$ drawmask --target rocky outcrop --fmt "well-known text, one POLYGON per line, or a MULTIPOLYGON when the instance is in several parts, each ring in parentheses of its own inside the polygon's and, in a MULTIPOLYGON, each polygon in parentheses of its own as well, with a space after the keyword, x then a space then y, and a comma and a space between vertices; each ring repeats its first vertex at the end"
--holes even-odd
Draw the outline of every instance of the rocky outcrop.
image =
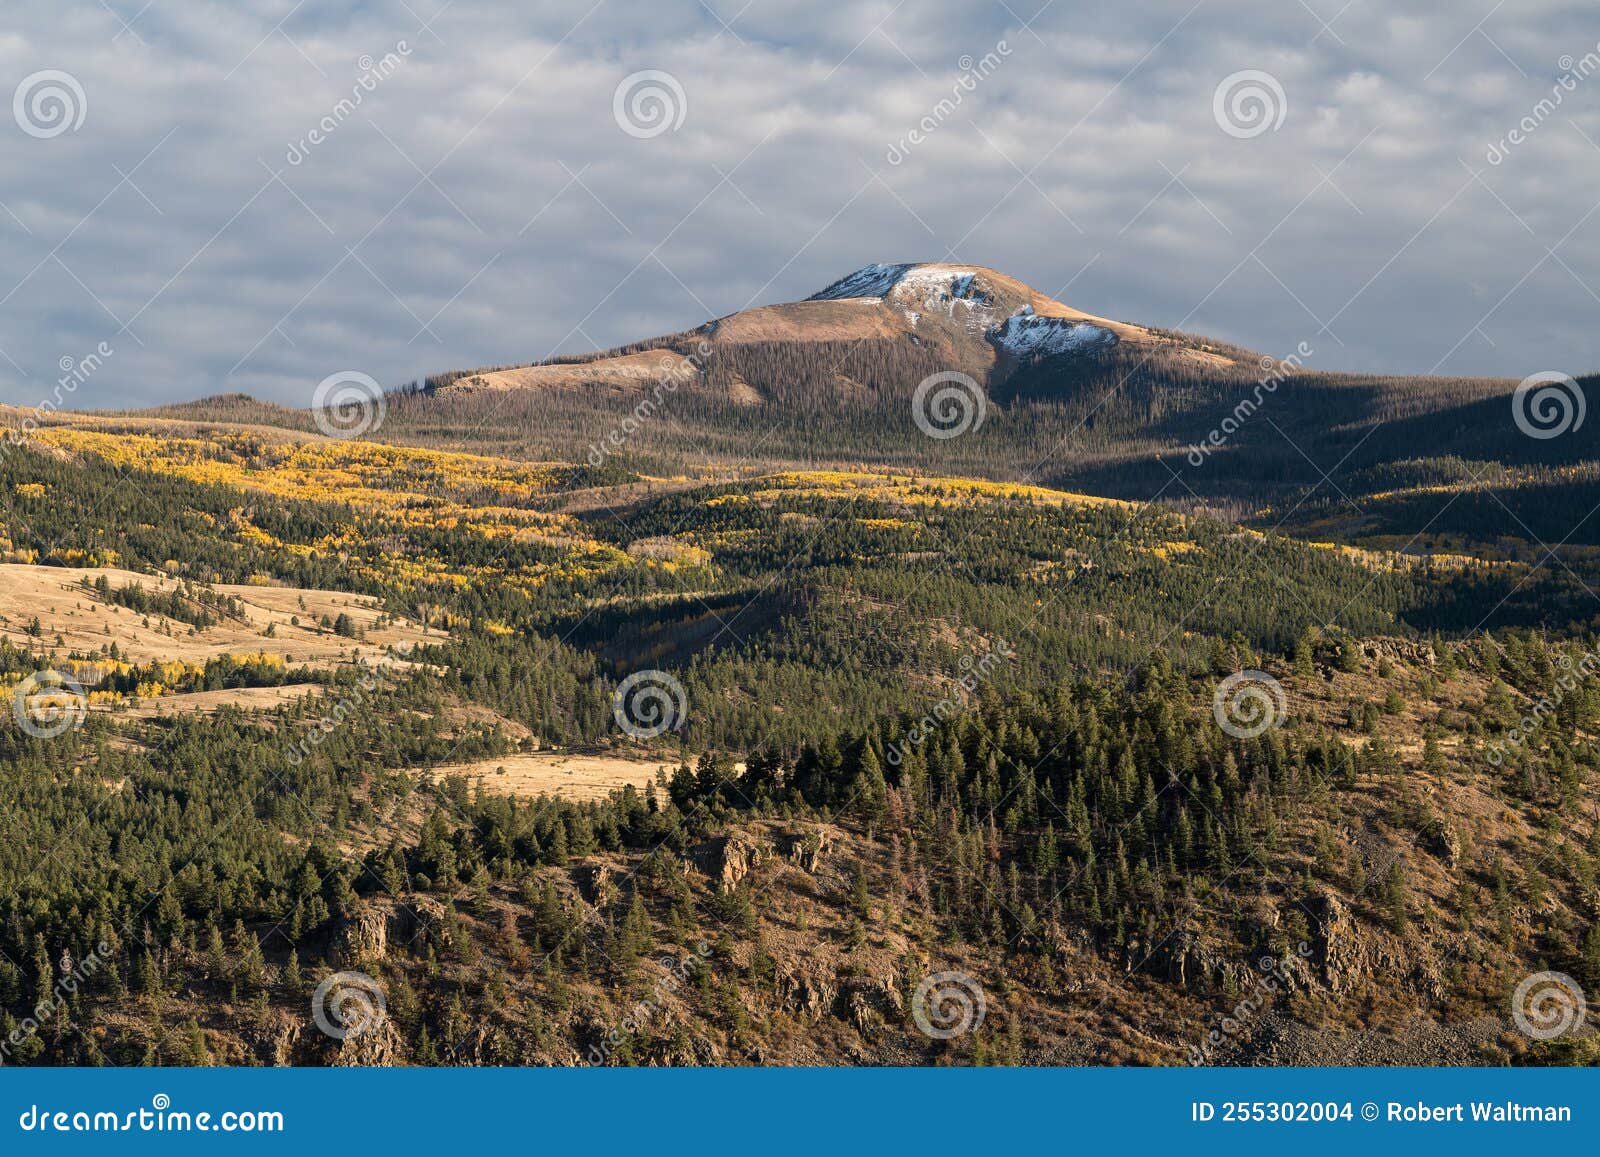
POLYGON ((1437 857, 1447 868, 1454 869, 1460 865, 1462 853, 1462 844, 1460 836, 1456 829, 1447 823, 1440 822, 1425 834, 1424 844, 1428 851, 1437 857))
POLYGON ((786 845, 783 853, 788 861, 809 874, 816 874, 821 868, 824 858, 834 847, 833 835, 828 829, 819 827, 807 831, 786 833, 784 837, 786 845))
POLYGON ((1257 947, 1246 949, 1233 945, 1222 947, 1204 937, 1196 928, 1182 927, 1151 947, 1135 939, 1126 948, 1122 965, 1125 972, 1141 971, 1159 978, 1187 993, 1201 996, 1254 991, 1289 992, 1306 989, 1314 982, 1313 947, 1309 944, 1282 946, 1279 937, 1273 935, 1280 923, 1275 913, 1259 913, 1245 922, 1245 933, 1253 938, 1257 947))
POLYGON ((726 1055, 714 1042, 699 1036, 675 1035, 657 1043, 646 1063, 652 1066, 677 1068, 719 1066, 726 1063, 726 1055))
MULTIPOLYGON (((271 1009, 264 1020, 243 1030, 240 1035, 248 1055, 254 1059, 253 1063, 276 1067, 284 1067, 308 1062, 317 1059, 303 1054, 307 1048, 306 1033, 310 1023, 286 1009, 271 1009)), ((321 1035, 312 1030, 311 1035, 322 1041, 321 1035)))
POLYGON ((1445 989, 1441 966, 1436 952, 1425 942, 1410 940, 1359 924, 1343 900, 1330 893, 1307 902, 1307 910, 1313 918, 1313 958, 1324 984, 1335 994, 1345 993, 1376 980, 1390 986, 1403 985, 1429 1002, 1441 1000, 1445 989))
POLYGON ((847 1022, 863 1035, 870 1035, 887 1023, 897 1023, 904 1019, 904 998, 901 979, 895 970, 881 963, 875 966, 868 960, 858 957, 852 962, 831 964, 811 957, 777 961, 775 980, 778 1006, 788 1014, 818 1022, 831 1017, 847 1022))
POLYGON ((1330 893, 1308 900, 1307 909, 1312 918, 1314 958, 1324 984, 1334 993, 1347 990, 1360 968, 1362 954, 1360 930, 1341 899, 1330 893))
POLYGON ((1386 658, 1392 661, 1407 665, 1419 665, 1432 668, 1438 663, 1435 649, 1430 643, 1388 638, 1364 640, 1360 645, 1363 656, 1373 662, 1386 658))
POLYGON ((385 960, 392 946, 419 953, 430 944, 439 945, 447 940, 448 911, 442 903, 432 898, 419 896, 400 900, 380 896, 361 900, 334 922, 328 937, 327 960, 336 969, 353 969, 385 960))
POLYGON ((605 907, 616 899, 615 872, 605 863, 590 863, 576 866, 573 870, 573 880, 585 902, 595 907, 605 907))
POLYGON ((329 946, 328 959, 335 969, 353 969, 361 965, 382 961, 388 953, 390 923, 396 917, 392 907, 382 902, 365 901, 358 904, 336 923, 329 946))
POLYGON ((786 968, 780 967, 776 980, 776 992, 781 1007, 786 1011, 818 1020, 832 1013, 838 997, 838 988, 835 980, 823 974, 821 970, 797 961, 786 968))
POLYGON ((1125 973, 1140 971, 1159 977, 1188 991, 1192 990, 1202 976, 1209 977, 1220 969, 1221 961, 1210 951, 1201 947, 1198 933, 1186 928, 1174 931, 1161 942, 1151 943, 1137 937, 1130 939, 1123 950, 1122 968, 1125 973))
POLYGON ((408 898, 397 905, 395 920, 391 922, 391 941, 397 943, 404 943, 411 952, 422 952, 427 946, 442 947, 448 946, 451 940, 450 927, 450 910, 438 900, 419 896, 408 898))
POLYGON ((404 1064, 406 1051, 403 1039, 385 1011, 376 1010, 373 1016, 358 1031, 353 1031, 335 1043, 330 1065, 340 1067, 391 1067, 404 1064))
POLYGON ((1204 941, 1196 929, 1180 928, 1161 941, 1151 944, 1137 938, 1130 940, 1124 952, 1123 965, 1124 972, 1140 971, 1159 977, 1186 992, 1204 993, 1236 986, 1246 970, 1235 954, 1222 953, 1204 941))
POLYGON ((731 891, 756 867, 762 862, 769 849, 742 835, 731 834, 706 841, 688 849, 685 867, 706 876, 720 891, 731 891))
POLYGON ((902 1015, 901 995, 891 977, 858 977, 847 980, 842 991, 843 1014, 863 1036, 885 1022, 899 1019, 902 1015))
POLYGON ((1052 919, 1045 924, 1042 941, 1055 957, 1068 957, 1092 955, 1097 954, 1097 946, 1093 935, 1087 928, 1079 924, 1064 925, 1052 919))

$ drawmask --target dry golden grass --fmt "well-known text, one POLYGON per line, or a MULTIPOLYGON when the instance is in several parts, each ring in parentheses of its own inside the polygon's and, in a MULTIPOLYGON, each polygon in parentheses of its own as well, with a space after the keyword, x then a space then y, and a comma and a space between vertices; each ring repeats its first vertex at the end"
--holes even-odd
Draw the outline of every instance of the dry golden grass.
POLYGON ((547 794, 574 801, 601 800, 629 783, 642 790, 656 779, 658 769, 667 768, 669 773, 676 761, 662 759, 644 760, 634 757, 553 752, 540 752, 513 755, 432 769, 435 778, 462 776, 492 794, 532 797, 547 794))
POLYGON ((228 706, 248 711, 269 711, 283 704, 305 698, 323 689, 320 684, 290 684, 281 686, 184 693, 140 700, 135 706, 117 709, 123 718, 151 719, 181 714, 213 714, 228 706))
POLYGON ((377 627, 382 614, 369 599, 352 594, 281 587, 220 585, 211 589, 243 602, 244 623, 230 619, 193 635, 187 623, 104 604, 79 581, 105 576, 113 588, 137 582, 151 593, 170 591, 180 585, 176 580, 115 569, 0 564, 0 638, 29 650, 97 652, 115 642, 123 661, 135 664, 179 661, 196 664, 224 655, 270 655, 290 664, 331 667, 363 658, 372 662, 391 648, 404 650, 417 643, 443 641, 446 635, 403 620, 377 627), (324 616, 334 619, 346 613, 366 638, 355 641, 317 626, 324 616), (38 637, 27 634, 33 619, 38 618, 38 637))
POLYGON ((530 388, 565 389, 599 386, 640 392, 660 382, 668 388, 687 386, 698 378, 698 370, 686 357, 670 350, 649 350, 591 362, 543 365, 477 373, 461 379, 449 388, 454 391, 485 390, 493 391, 530 388))

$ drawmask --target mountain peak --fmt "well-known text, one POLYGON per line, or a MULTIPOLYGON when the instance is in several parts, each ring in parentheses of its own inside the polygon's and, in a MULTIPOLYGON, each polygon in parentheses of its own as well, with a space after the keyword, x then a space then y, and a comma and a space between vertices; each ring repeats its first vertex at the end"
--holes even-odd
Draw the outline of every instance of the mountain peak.
MULTIPOLYGON (((1139 343, 1151 340, 1152 332, 1142 327, 1122 323, 1077 310, 1015 278, 987 266, 945 262, 871 263, 836 281, 806 300, 811 301, 875 301, 898 306, 905 311, 922 314, 932 310, 951 316, 959 304, 970 315, 979 314, 995 328, 1004 328, 1007 317, 1029 317, 1096 326, 1117 341, 1139 343)), ((1028 326, 1038 332, 1042 323, 1036 320, 1028 326)))
POLYGON ((818 293, 812 295, 806 300, 839 300, 859 298, 883 298, 913 271, 926 272, 931 271, 948 272, 951 277, 970 276, 976 273, 976 269, 933 263, 871 263, 832 283, 818 293))
POLYGON ((997 289, 1021 290, 1030 295, 1039 296, 1020 282, 987 267, 939 262, 892 263, 869 264, 834 282, 806 300, 883 299, 902 287, 919 291, 940 290, 955 298, 968 298, 975 292, 985 292, 979 285, 985 282, 997 289))
MULTIPOLYGON (((574 388, 601 387, 637 391, 669 374, 675 383, 709 385, 707 367, 713 359, 725 368, 716 378, 734 399, 753 404, 776 395, 815 358, 806 347, 847 344, 878 349, 884 359, 905 361, 904 373, 953 369, 991 386, 1041 359, 1095 357, 1120 344, 1163 347, 1205 368, 1227 369, 1232 357, 1174 341, 1173 336, 1078 311, 1010 276, 988 267, 946 261, 866 264, 802 301, 753 307, 712 321, 690 333, 652 339, 602 353, 531 366, 452 375, 452 389, 574 388)), ((838 371, 819 389, 852 395, 864 388, 863 376, 838 371)))

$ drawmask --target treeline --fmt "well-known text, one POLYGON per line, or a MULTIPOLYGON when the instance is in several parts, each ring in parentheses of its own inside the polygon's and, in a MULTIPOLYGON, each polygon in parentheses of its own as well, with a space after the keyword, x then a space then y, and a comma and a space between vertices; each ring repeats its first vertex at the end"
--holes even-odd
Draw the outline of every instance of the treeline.
POLYGON ((138 580, 113 587, 106 575, 100 575, 91 584, 86 577, 81 580, 86 589, 92 589, 99 598, 108 604, 121 606, 143 615, 154 614, 188 624, 203 631, 227 618, 242 622, 245 618, 243 604, 236 598, 202 587, 194 587, 181 583, 175 590, 150 592, 138 580))

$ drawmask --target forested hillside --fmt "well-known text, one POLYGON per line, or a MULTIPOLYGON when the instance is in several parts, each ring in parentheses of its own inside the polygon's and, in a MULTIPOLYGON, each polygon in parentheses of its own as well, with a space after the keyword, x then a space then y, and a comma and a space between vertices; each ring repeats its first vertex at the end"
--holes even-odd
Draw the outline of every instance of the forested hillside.
MULTIPOLYGON (((1362 546, 1302 540, 1179 509, 973 475, 871 466, 849 470, 734 470, 712 455, 654 474, 643 456, 533 458, 322 438, 239 402, 232 416, 60 417, 8 440, 0 462, 0 580, 29 596, 0 602, 0 677, 15 708, 0 717, 0 994, 9 1063, 1051 1063, 1566 1062, 1589 1057, 1588 1037, 1532 1038, 1512 1018, 1512 990, 1541 970, 1600 985, 1594 773, 1595 560, 1581 550, 1552 556, 1490 515, 1491 491, 1473 489, 1448 511, 1407 509, 1477 469, 1465 460, 1367 465, 1357 511, 1317 507, 1323 522, 1360 517, 1362 546), (1373 541, 1427 516, 1438 545, 1373 541), (581 760, 615 788, 594 797, 567 786, 581 760), (336 974, 356 1019, 324 1028, 336 974)), ((1532 520, 1578 506, 1588 471, 1505 461, 1484 481, 1532 520)), ((389 398, 399 439, 439 399, 389 398)), ((871 406, 840 409, 872 445, 871 406)))

